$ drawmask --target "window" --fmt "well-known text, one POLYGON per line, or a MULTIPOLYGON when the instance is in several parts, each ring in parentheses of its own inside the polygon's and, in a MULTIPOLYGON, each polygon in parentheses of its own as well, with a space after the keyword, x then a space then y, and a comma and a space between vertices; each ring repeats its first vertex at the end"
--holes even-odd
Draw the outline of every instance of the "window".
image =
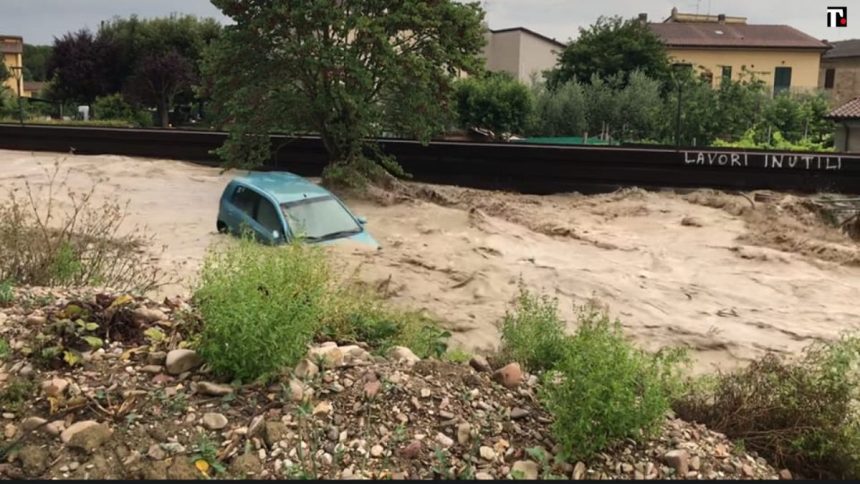
POLYGON ((722 66, 721 69, 721 82, 723 83, 727 83, 731 81, 732 77, 732 66, 722 66))
POLYGON ((835 68, 828 68, 825 72, 824 89, 831 89, 834 87, 835 75, 835 68))
POLYGON ((789 67, 776 67, 774 77, 774 96, 782 92, 790 90, 791 85, 791 77, 792 69, 789 67))
POLYGON ((276 210, 272 203, 265 199, 260 198, 256 216, 255 219, 263 228, 270 232, 277 231, 280 233, 282 230, 281 223, 276 210))
POLYGON ((239 209, 251 217, 255 217, 256 206, 261 198, 259 194, 248 188, 243 186, 239 186, 234 193, 232 199, 232 203, 239 209))
POLYGON ((331 197, 319 197, 282 205, 282 210, 293 233, 297 236, 303 236, 310 240, 323 240, 348 233, 360 233, 361 228, 341 204, 331 197))

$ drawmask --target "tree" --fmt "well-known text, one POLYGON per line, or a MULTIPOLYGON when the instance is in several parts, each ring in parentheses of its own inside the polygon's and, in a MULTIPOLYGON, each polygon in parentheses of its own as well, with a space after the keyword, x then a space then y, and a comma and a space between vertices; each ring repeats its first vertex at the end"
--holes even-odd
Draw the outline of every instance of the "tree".
POLYGON ((47 64, 52 52, 52 46, 40 46, 28 44, 24 44, 23 50, 24 76, 24 81, 32 81, 43 82, 49 80, 47 73, 47 64))
MULTIPOLYGON (((390 130, 416 137, 425 142, 451 120, 453 81, 458 72, 476 73, 481 65, 479 54, 484 42, 482 25, 483 13, 478 3, 460 3, 453 0, 381 0, 365 1, 335 0, 212 0, 234 23, 207 50, 204 66, 207 81, 205 93, 213 95, 218 119, 229 126, 231 136, 219 152, 229 166, 256 166, 271 157, 268 135, 273 129, 289 133, 318 132, 331 160, 325 176, 329 182, 342 173, 341 181, 357 183, 382 176, 386 172, 368 156, 368 140, 390 130)), ((394 165, 382 163, 392 170, 394 165)))
POLYGON ((570 81, 559 86, 554 90, 547 89, 545 84, 539 84, 535 86, 535 113, 532 124, 531 133, 540 136, 581 136, 587 128, 586 121, 586 109, 583 85, 575 81, 570 81))
POLYGON ((2 59, 0 59, 0 91, 6 87, 4 84, 12 75, 11 71, 7 67, 2 59))
POLYGON ((580 34, 577 40, 569 44, 559 55, 558 65, 546 75, 551 88, 553 88, 571 80, 576 80, 581 83, 589 83, 594 75, 605 80, 613 76, 620 76, 625 85, 631 72, 637 70, 651 78, 664 81, 668 78, 669 62, 665 47, 659 38, 644 24, 636 19, 625 20, 618 16, 610 17, 601 16, 596 23, 585 29, 580 29, 580 34))
POLYGON ((169 113, 178 94, 189 89, 196 78, 193 66, 191 62, 175 50, 171 50, 165 54, 150 54, 142 59, 127 84, 126 90, 130 98, 147 105, 155 105, 158 110, 161 127, 165 128, 170 126, 169 119, 169 113))
POLYGON ((495 139, 500 140, 510 135, 523 132, 533 110, 533 101, 529 89, 523 84, 509 76, 500 74, 489 74, 483 77, 475 77, 462 80, 457 83, 456 95, 458 115, 462 128, 481 128, 491 131, 495 139))
POLYGON ((67 33, 62 38, 54 40, 53 50, 47 64, 47 70, 51 77, 52 85, 50 91, 50 96, 63 101, 71 101, 90 104, 96 97, 110 93, 109 63, 104 60, 111 58, 112 46, 105 41, 96 39, 89 30, 84 29, 74 33, 67 33))

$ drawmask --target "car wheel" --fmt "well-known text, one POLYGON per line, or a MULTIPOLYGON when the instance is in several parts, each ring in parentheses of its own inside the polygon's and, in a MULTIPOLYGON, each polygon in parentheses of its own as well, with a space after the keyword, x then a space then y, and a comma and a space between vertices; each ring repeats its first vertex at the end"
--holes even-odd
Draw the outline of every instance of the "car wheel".
POLYGON ((218 220, 216 225, 217 231, 222 234, 227 233, 228 229, 226 224, 222 221, 218 220))

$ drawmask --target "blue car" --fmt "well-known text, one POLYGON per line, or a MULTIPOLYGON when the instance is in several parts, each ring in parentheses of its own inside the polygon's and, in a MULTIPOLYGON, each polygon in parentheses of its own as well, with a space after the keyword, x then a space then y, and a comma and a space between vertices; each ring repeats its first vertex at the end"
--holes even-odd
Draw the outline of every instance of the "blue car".
POLYGON ((297 175, 286 172, 252 172, 245 176, 234 179, 227 185, 220 199, 217 227, 218 232, 240 234, 247 228, 251 230, 259 241, 270 244, 287 243, 297 238, 310 243, 330 243, 347 239, 378 248, 378 242, 365 230, 366 219, 354 216, 338 198, 327 190, 297 175))

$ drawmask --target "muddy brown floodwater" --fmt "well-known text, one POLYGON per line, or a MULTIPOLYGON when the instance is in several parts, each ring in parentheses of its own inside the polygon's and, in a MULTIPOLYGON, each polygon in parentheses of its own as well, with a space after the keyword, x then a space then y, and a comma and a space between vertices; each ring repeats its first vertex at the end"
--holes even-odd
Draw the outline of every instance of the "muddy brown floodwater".
MULTIPOLYGON (((860 329, 860 245, 810 216, 802 198, 774 194, 774 202, 755 204, 744 196, 705 191, 683 194, 631 189, 604 195, 529 196, 447 187, 411 185, 420 196, 382 201, 346 199, 353 211, 369 218, 368 228, 384 247, 376 252, 345 245, 333 248, 340 269, 384 290, 395 304, 423 309, 440 319, 454 333, 454 342, 470 350, 488 350, 498 344, 497 323, 504 314, 521 280, 532 289, 557 297, 561 311, 574 328, 575 307, 590 302, 600 303, 622 322, 627 334, 648 350, 681 344, 692 349, 698 371, 736 366, 767 351, 795 354, 815 340, 837 338, 841 332, 860 329)), ((26 180, 37 187, 46 181, 45 171, 58 158, 69 171, 68 184, 83 191, 94 176, 102 180, 97 194, 130 200, 127 226, 145 225, 167 248, 159 263, 176 273, 183 283, 165 288, 162 293, 188 293, 207 247, 225 239, 214 231, 218 200, 224 185, 234 175, 182 162, 109 156, 82 156, 0 151, 0 194, 26 180)))

